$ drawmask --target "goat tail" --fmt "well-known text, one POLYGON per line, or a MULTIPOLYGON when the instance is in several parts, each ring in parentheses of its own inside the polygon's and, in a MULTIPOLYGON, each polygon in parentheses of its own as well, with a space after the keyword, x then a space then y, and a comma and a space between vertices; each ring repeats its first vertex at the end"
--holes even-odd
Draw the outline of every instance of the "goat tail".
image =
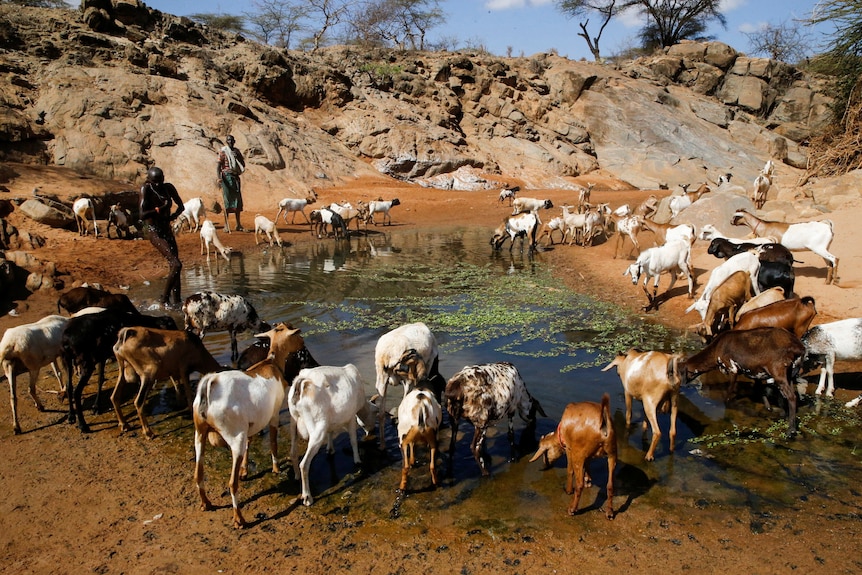
POLYGON ((610 410, 610 397, 607 392, 603 394, 601 402, 601 432, 603 437, 607 437, 611 432, 612 426, 612 422, 610 410))
POLYGON ((216 379, 214 375, 212 376, 209 375, 204 377, 199 383, 199 389, 197 411, 198 414, 202 420, 206 420, 209 401, 213 385, 216 379))
POLYGON ((667 376, 672 388, 679 390, 681 384, 681 380, 679 370, 679 363, 682 358, 681 354, 674 354, 668 362, 667 369, 667 376))

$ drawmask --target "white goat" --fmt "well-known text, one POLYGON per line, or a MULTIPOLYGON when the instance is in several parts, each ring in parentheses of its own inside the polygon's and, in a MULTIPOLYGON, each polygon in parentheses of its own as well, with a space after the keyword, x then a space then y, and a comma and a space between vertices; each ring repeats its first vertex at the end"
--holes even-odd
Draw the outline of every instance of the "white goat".
POLYGON ((561 215, 553 218, 548 222, 543 224, 542 228, 537 238, 537 243, 538 243, 547 236, 549 239, 549 246, 554 244, 553 232, 558 230, 564 235, 564 221, 561 215))
POLYGON ((777 239, 773 237, 735 238, 728 237, 722 233, 712 224, 704 224, 697 238, 703 240, 710 241, 717 238, 721 238, 737 244, 742 243, 750 243, 759 244, 778 243, 777 239))
POLYGON ((237 496, 239 480, 247 475, 247 451, 249 438, 269 426, 272 472, 279 473, 276 447, 280 411, 284 402, 287 384, 281 371, 286 350, 292 346, 303 345, 297 329, 282 329, 278 327, 257 336, 270 338, 270 352, 268 359, 249 368, 268 375, 250 375, 242 371, 234 370, 207 374, 200 380, 193 406, 193 414, 195 430, 195 481, 202 503, 202 510, 209 510, 213 507, 205 492, 203 463, 206 441, 215 446, 227 446, 231 450, 232 464, 229 484, 233 509, 233 523, 235 528, 243 528, 246 524, 239 508, 237 496))
POLYGON ((740 271, 747 271, 752 282, 752 290, 755 295, 760 293, 756 278, 760 269, 759 252, 761 248, 750 251, 742 252, 729 258, 723 263, 713 269, 701 296, 685 310, 685 314, 696 309, 704 321, 709 305, 709 301, 713 291, 735 272, 740 271))
POLYGON ((287 398, 291 419, 291 458, 296 476, 301 477, 302 488, 301 499, 304 505, 310 506, 313 502, 309 484, 309 471, 312 459, 325 443, 330 443, 335 432, 343 429, 348 432, 355 464, 360 465, 357 435, 357 422, 369 435, 374 425, 375 405, 365 397, 364 386, 357 368, 352 363, 342 367, 328 366, 302 369, 294 380, 287 398), (306 452, 301 461, 297 457, 298 435, 308 440, 306 452))
POLYGON ((796 223, 788 223, 763 220, 744 210, 739 210, 734 213, 731 221, 731 225, 747 225, 754 234, 762 237, 769 236, 777 238, 779 243, 792 251, 809 250, 823 258, 827 266, 827 274, 826 283, 829 284, 837 280, 838 259, 828 251, 834 236, 833 221, 826 219, 822 220, 796 223))
POLYGON ((754 179, 753 186, 752 199, 756 209, 761 209, 766 201, 768 192, 771 186, 771 181, 767 176, 761 173, 754 179))
POLYGON ((79 235, 86 236, 89 232, 87 218, 92 218, 94 229, 94 235, 98 238, 98 229, 95 214, 94 202, 88 198, 78 198, 73 204, 72 208, 75 218, 79 235))
POLYGON ((587 187, 579 186, 577 187, 578 193, 578 211, 581 212, 586 211, 590 202, 591 191, 595 187, 595 183, 589 183, 587 187))
POLYGON ((331 203, 329 207, 330 210, 338 214, 343 219, 345 227, 349 227, 351 221, 356 221, 356 229, 359 230, 360 211, 352 206, 348 201, 341 204, 335 203, 331 203))
POLYGON ((197 232, 201 222, 206 215, 206 210, 202 197, 194 197, 183 203, 184 207, 184 211, 178 216, 173 225, 173 230, 176 233, 182 230, 184 224, 188 225, 189 232, 197 232))
POLYGON ((732 174, 728 172, 729 173, 724 173, 719 175, 717 182, 719 186, 730 183, 732 176, 732 174))
POLYGON ((818 386, 814 392, 818 395, 822 394, 825 388, 827 396, 832 397, 834 393, 834 364, 836 360, 851 361, 857 361, 862 360, 862 318, 852 318, 819 325, 811 328, 800 338, 807 349, 803 363, 803 370, 807 371, 818 365, 822 366, 818 386))
POLYGON ((279 247, 282 247, 283 243, 275 223, 259 213, 254 217, 255 231, 255 241, 256 245, 259 245, 258 234, 264 235, 268 240, 271 247, 274 241, 279 247))
POLYGON ((529 240, 529 250, 531 253, 536 250, 536 246, 538 226, 540 222, 537 214, 533 212, 523 212, 516 215, 507 216, 503 221, 495 230, 490 243, 496 250, 500 250, 507 239, 510 239, 510 253, 514 246, 514 240, 518 237, 522 237, 521 250, 525 241, 529 240))
POLYGON ((670 273, 671 280, 666 293, 672 289, 676 281, 678 272, 684 274, 688 282, 688 292, 689 298, 693 297, 694 287, 694 280, 689 266, 691 245, 687 242, 682 240, 676 240, 660 246, 647 249, 640 254, 635 262, 626 269, 623 275, 631 275, 632 283, 636 285, 642 275, 644 276, 643 289, 649 300, 645 310, 657 308, 657 291, 660 278, 663 273, 670 273), (654 278, 652 296, 647 290, 646 284, 651 277, 654 278))
MULTIPOLYGON (((36 384, 42 367, 51 364, 55 373, 59 373, 57 361, 61 361, 62 344, 62 335, 69 318, 58 315, 49 315, 36 322, 17 326, 7 329, 0 340, 0 365, 10 385, 13 430, 16 435, 21 433, 17 410, 16 376, 25 371, 29 373, 30 380, 29 393, 39 411, 45 410, 36 393, 36 384)), ((61 393, 64 389, 61 378, 61 393)))
POLYGON ((213 245, 215 249, 225 260, 229 262, 232 249, 223 245, 217 235, 215 225, 209 220, 205 220, 200 227, 201 249, 201 255, 203 255, 205 249, 207 261, 210 259, 210 245, 213 245))
POLYGON ((515 188, 505 188, 500 191, 499 198, 500 203, 503 203, 508 198, 510 207, 515 198, 516 194, 518 190, 515 188))
POLYGON ((316 198, 313 194, 304 199, 284 198, 278 202, 278 211, 275 218, 276 223, 280 214, 284 212, 283 218, 286 225, 287 223, 287 214, 291 212, 291 219, 290 224, 294 224, 295 215, 298 211, 305 218, 307 223, 311 223, 304 211, 305 207, 316 202, 316 198))
POLYGON ((415 350, 421 358, 427 368, 429 378, 438 373, 439 352, 436 339, 427 325, 421 322, 417 322, 400 326, 384 334, 378 339, 375 349, 376 391, 379 397, 379 425, 378 430, 381 449, 385 449, 385 436, 384 432, 385 414, 385 403, 387 390, 390 385, 403 385, 405 397, 412 381, 403 377, 397 370, 402 357, 408 350, 415 350))
POLYGON ((519 197, 514 200, 512 205, 513 207, 512 215, 516 215, 523 212, 532 212, 537 214, 539 209, 552 209, 553 205, 552 201, 548 199, 538 199, 526 197, 519 197))
POLYGON ((387 201, 381 199, 370 201, 368 204, 368 220, 376 226, 377 224, 374 220, 374 213, 383 213, 383 222, 385 225, 388 219, 388 225, 391 225, 391 218, 390 209, 394 206, 400 205, 400 199, 395 198, 387 201))

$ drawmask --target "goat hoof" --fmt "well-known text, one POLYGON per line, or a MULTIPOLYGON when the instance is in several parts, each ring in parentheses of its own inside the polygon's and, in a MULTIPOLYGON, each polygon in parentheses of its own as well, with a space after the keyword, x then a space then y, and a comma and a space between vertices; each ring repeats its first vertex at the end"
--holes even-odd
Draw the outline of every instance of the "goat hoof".
POLYGON ((20 427, 14 427, 13 430, 14 435, 20 435, 22 432, 20 427))

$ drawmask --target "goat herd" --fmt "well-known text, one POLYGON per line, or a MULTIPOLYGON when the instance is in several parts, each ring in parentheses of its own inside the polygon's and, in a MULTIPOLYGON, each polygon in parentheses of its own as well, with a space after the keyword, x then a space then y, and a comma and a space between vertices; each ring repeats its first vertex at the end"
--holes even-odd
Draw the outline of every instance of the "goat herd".
MULTIPOLYGON (((129 382, 139 384, 134 403, 144 436, 154 437, 143 410, 153 383, 170 379, 191 407, 194 422, 195 480, 204 510, 213 508, 205 491, 203 461, 206 442, 231 448, 230 490, 235 528, 246 526, 237 498, 239 480, 246 475, 248 438, 268 427, 273 471, 278 472, 277 447, 279 413, 286 402, 290 415, 291 460, 304 505, 313 504, 308 475, 311 461, 325 443, 330 451, 336 432, 348 430, 355 463, 359 463, 357 426, 371 434, 376 420, 381 450, 385 448, 385 401, 388 387, 402 385, 405 393, 397 411, 397 434, 403 460, 400 490, 406 490, 417 444, 428 444, 431 482, 438 485, 436 466, 437 438, 445 405, 453 428, 448 453, 453 457, 460 420, 467 419, 475 427, 470 449, 483 475, 489 475, 484 444, 487 428, 507 417, 508 437, 514 455, 513 418, 516 412, 528 423, 544 412, 513 364, 505 362, 466 366, 446 381, 439 372, 437 341, 424 323, 406 324, 380 336, 375 349, 376 395, 369 399, 356 366, 320 366, 306 347, 299 330, 282 323, 272 327, 260 318, 249 301, 240 296, 205 292, 190 295, 183 304, 184 331, 171 318, 142 315, 126 296, 81 286, 64 293, 58 301, 58 314, 8 329, 0 341, 0 364, 10 384, 14 433, 22 432, 17 413, 16 376, 29 372, 31 397, 41 411, 35 385, 42 368, 51 364, 60 383, 60 398, 68 396, 69 422, 89 431, 82 409, 82 392, 95 370, 100 374, 93 408, 98 411, 106 361, 115 357, 119 374, 111 398, 121 432, 130 429, 122 411, 123 390, 129 382), (234 370, 220 366, 201 341, 207 331, 229 331, 234 370), (252 330, 261 341, 239 353, 237 333, 252 330), (308 442, 301 460, 297 454, 299 435, 308 442), (193 372, 203 374, 195 390, 189 378, 193 372)), ((849 319, 809 328, 816 312, 812 298, 795 296, 792 250, 807 249, 823 256, 830 268, 827 281, 833 282, 837 261, 828 251, 833 229, 829 221, 790 225, 764 221, 745 211, 737 211, 732 221, 766 237, 741 241, 720 236, 713 226, 703 226, 699 238, 712 240, 708 252, 727 261, 713 269, 703 291, 687 311, 698 311, 703 321, 696 327, 707 346, 690 355, 632 349, 616 357, 604 370, 616 367, 624 390, 627 426, 631 421, 633 398, 641 401, 653 435, 644 459, 652 461, 661 436, 656 412, 670 407, 670 447, 674 446, 679 388, 704 373, 718 369, 729 375, 728 394, 732 396, 738 375, 777 386, 786 403, 789 438, 796 434, 796 381, 804 371, 823 365, 816 393, 832 395, 835 360, 862 360, 862 319, 849 319)), ((659 225, 648 218, 658 205, 654 196, 636 209, 589 208, 590 187, 581 189, 578 214, 564 207, 563 215, 546 224, 538 238, 539 210, 554 207, 550 200, 517 199, 513 190, 503 190, 499 200, 511 199, 514 211, 495 232, 491 244, 498 250, 506 239, 529 237, 530 245, 560 229, 562 240, 586 245, 612 227, 631 238, 639 257, 625 271, 636 285, 642 275, 649 308, 657 306, 658 277, 669 272, 672 286, 679 272, 687 277, 689 297, 694 298, 694 281, 689 261, 696 234, 692 225, 659 225), (639 228, 651 229, 661 244, 641 252, 636 238, 639 228), (645 287, 650 277, 655 279, 652 294, 645 287)), ((541 458, 547 467, 565 454, 568 460, 566 490, 572 497, 567 512, 575 514, 583 488, 589 481, 586 465, 593 457, 608 457, 606 517, 613 519, 613 478, 618 449, 610 415, 609 396, 606 392, 600 401, 567 404, 557 430, 542 437, 531 462, 541 458)), ((313 224, 326 213, 334 214, 326 223, 340 228, 345 222, 335 209, 325 208, 305 220, 313 224)), ((277 215, 300 212, 315 198, 307 198, 300 206, 282 202, 277 215)), ((365 221, 376 211, 386 214, 399 201, 391 200, 385 208, 366 212, 365 221)), ((184 220, 198 225, 191 213, 184 220)))

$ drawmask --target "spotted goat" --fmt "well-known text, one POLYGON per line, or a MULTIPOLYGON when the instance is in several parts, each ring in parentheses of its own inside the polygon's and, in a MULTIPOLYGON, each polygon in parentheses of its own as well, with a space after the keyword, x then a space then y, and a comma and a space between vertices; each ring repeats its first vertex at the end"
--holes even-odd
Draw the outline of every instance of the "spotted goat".
POLYGON ((209 291, 194 293, 186 299, 182 308, 184 316, 185 329, 197 334, 202 340, 208 331, 228 331, 231 339, 231 359, 236 360, 239 355, 238 351, 237 336, 239 332, 251 330, 256 331, 265 331, 270 329, 269 325, 259 317, 254 307, 245 297, 238 295, 227 295, 209 291))
POLYGON ((507 362, 494 363, 466 366, 448 380, 444 394, 447 410, 450 414, 452 431, 449 448, 450 461, 454 455, 458 426, 461 419, 469 420, 474 425, 474 434, 471 444, 471 450, 484 476, 489 475, 483 452, 484 443, 487 431, 490 426, 504 417, 508 418, 508 437, 511 449, 511 460, 516 459, 513 420, 516 411, 528 425, 527 429, 534 429, 537 411, 542 417, 547 417, 538 401, 529 394, 523 379, 515 366, 507 362))

